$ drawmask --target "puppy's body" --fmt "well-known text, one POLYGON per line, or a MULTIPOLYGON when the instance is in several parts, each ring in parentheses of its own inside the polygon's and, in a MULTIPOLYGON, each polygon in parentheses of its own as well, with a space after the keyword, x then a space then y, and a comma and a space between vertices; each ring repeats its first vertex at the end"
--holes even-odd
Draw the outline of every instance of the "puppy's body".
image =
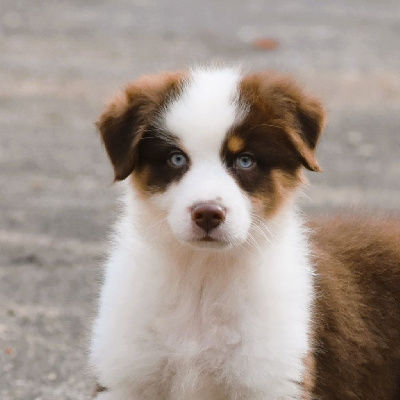
MULTIPOLYGON (((359 398, 362 378, 367 380, 377 367, 374 356, 386 357, 381 363, 392 366, 377 384, 383 399, 395 399, 398 387, 399 338, 394 331, 399 324, 399 311, 384 319, 392 334, 376 336, 376 342, 363 342, 372 328, 369 323, 361 324, 366 314, 358 314, 353 302, 359 298, 361 308, 367 309, 367 300, 360 293, 368 287, 350 285, 357 292, 341 298, 347 276, 353 283, 355 270, 348 258, 341 259, 321 240, 309 244, 307 234, 293 204, 295 191, 302 181, 301 167, 319 171, 313 152, 323 125, 323 110, 317 101, 306 96, 289 81, 267 73, 242 77, 236 70, 201 70, 146 78, 128 87, 123 96, 116 99, 102 116, 99 127, 118 180, 131 176, 125 185, 124 210, 116 230, 114 247, 107 265, 99 312, 94 328, 91 361, 100 384, 108 389, 97 396, 103 400, 156 400, 283 399, 312 398, 313 394, 328 399, 373 399, 370 392, 359 398), (346 349, 362 349, 372 344, 393 347, 391 354, 373 351, 360 362, 346 356, 346 349), (335 361, 343 369, 328 377, 335 361), (354 318, 357 334, 348 335, 354 318), (357 368, 353 379, 348 378, 352 367, 357 368), (342 384, 337 398, 335 390, 339 380, 342 384), (322 277, 315 279, 315 266, 322 277)), ((386 274, 399 282, 399 250, 394 240, 390 268, 383 268, 386 274)), ((400 302, 398 292, 389 289, 391 308, 400 302)))

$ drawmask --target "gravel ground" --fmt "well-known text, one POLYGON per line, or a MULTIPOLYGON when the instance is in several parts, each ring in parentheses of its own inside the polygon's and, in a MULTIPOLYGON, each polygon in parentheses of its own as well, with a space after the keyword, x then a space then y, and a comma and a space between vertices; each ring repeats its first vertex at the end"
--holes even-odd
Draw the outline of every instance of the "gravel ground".
POLYGON ((316 1, 208 0, 204 1, 114 0, 93 1, 2 0, 0 6, 0 240, 0 400, 78 400, 88 398, 93 383, 86 367, 87 334, 89 330, 99 281, 99 264, 105 253, 108 227, 114 215, 115 186, 111 186, 112 172, 94 129, 93 123, 108 97, 127 81, 143 73, 180 68, 198 63, 235 63, 249 69, 275 69, 292 74, 311 91, 323 99, 329 111, 329 123, 318 153, 324 174, 309 174, 312 185, 303 201, 307 213, 332 213, 347 205, 354 207, 361 205, 396 213, 400 203, 400 5, 398 1, 346 0, 316 1), (254 41, 265 38, 278 40, 274 50, 256 48, 254 41))

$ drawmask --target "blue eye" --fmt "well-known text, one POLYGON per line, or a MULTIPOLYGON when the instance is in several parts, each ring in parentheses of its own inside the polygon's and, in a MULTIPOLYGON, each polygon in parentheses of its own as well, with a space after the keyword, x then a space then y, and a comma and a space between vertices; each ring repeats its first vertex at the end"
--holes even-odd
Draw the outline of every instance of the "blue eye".
POLYGON ((244 155, 239 155, 237 159, 236 160, 237 165, 241 168, 246 169, 250 168, 254 165, 255 161, 253 156, 249 154, 242 154, 244 155))
POLYGON ((169 158, 169 161, 172 166, 175 167, 181 167, 186 166, 187 162, 187 160, 186 156, 181 153, 175 152, 177 153, 173 153, 169 158))

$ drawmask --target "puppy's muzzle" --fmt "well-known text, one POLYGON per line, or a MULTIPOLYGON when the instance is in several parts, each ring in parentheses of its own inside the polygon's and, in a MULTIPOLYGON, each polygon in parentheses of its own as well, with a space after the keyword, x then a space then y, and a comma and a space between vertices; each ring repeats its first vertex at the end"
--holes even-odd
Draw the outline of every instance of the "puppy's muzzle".
POLYGON ((219 226, 225 219, 226 212, 222 206, 217 203, 204 202, 196 204, 192 209, 192 213, 191 216, 193 221, 201 228, 207 233, 219 226))

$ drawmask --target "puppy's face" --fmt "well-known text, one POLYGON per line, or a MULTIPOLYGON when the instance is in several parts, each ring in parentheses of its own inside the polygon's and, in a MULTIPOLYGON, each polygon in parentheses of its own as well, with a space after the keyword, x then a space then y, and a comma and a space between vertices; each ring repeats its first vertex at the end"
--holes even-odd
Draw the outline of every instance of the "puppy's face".
POLYGON ((281 209, 301 182, 301 166, 318 172, 319 168, 314 156, 314 150, 323 126, 323 111, 319 102, 303 94, 290 80, 268 73, 243 76, 234 69, 201 70, 145 77, 127 86, 124 93, 113 101, 100 118, 98 126, 115 171, 116 180, 121 180, 129 177, 142 198, 165 216, 172 234, 180 241, 199 247, 221 248, 240 245, 251 238, 251 227, 259 229, 281 209))

